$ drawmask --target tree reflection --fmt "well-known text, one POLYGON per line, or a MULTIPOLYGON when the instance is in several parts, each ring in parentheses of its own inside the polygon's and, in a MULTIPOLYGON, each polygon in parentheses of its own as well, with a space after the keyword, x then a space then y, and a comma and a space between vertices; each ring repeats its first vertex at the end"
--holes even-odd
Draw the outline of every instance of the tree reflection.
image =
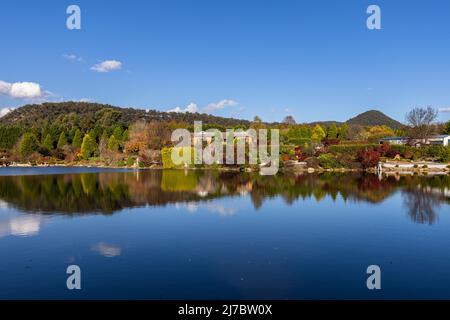
POLYGON ((111 214, 124 208, 143 206, 162 206, 178 203, 193 203, 221 197, 233 197, 246 196, 250 197, 255 209, 261 208, 268 199, 280 197, 289 205, 299 200, 311 199, 320 202, 327 198, 332 201, 363 201, 369 203, 380 203, 399 190, 403 192, 404 202, 412 220, 418 223, 433 223, 437 220, 436 208, 443 202, 449 203, 450 195, 450 176, 436 176, 432 177, 420 176, 385 177, 380 180, 376 175, 352 173, 335 173, 265 176, 247 173, 211 171, 154 170, 133 172, 108 172, 81 174, 46 175, 36 176, 0 176, 0 199, 9 205, 26 212, 36 212, 54 214, 73 214, 96 213, 111 214))
POLYGON ((437 215, 435 211, 440 205, 441 200, 438 196, 434 194, 429 190, 425 190, 418 188, 415 189, 409 188, 403 192, 404 202, 405 206, 407 207, 409 216, 414 222, 422 224, 428 223, 430 225, 434 223, 437 219, 437 215))

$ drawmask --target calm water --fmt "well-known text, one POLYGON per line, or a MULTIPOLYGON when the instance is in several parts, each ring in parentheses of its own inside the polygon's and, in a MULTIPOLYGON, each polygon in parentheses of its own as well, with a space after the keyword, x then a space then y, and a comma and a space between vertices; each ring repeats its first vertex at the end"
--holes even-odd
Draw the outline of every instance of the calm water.
POLYGON ((0 298, 70 298, 228 299, 395 298, 450 298, 450 176, 423 177, 411 176, 401 178, 351 174, 293 175, 270 177, 239 173, 164 171, 142 171, 52 168, 0 168, 0 298), (380 265, 382 272, 382 291, 369 291, 366 287, 366 267, 373 264, 380 265), (80 265, 82 272, 82 291, 66 290, 66 267, 72 264, 80 265))

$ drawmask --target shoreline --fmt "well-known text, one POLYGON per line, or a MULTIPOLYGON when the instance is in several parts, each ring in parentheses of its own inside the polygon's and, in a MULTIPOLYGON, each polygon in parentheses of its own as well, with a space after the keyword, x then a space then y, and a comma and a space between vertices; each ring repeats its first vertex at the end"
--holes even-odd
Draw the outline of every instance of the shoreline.
MULTIPOLYGON (((196 170, 209 171, 207 170, 230 172, 258 172, 258 170, 247 168, 243 171, 239 168, 228 167, 200 168, 176 168, 166 169, 161 166, 140 167, 130 166, 110 166, 102 164, 81 164, 77 163, 71 164, 39 164, 35 165, 24 163, 16 163, 11 165, 6 165, 0 166, 0 168, 84 168, 113 169, 154 170, 196 170)), ((424 164, 420 167, 413 164, 408 164, 408 166, 402 166, 400 164, 384 166, 387 164, 383 162, 381 174, 392 175, 403 174, 407 175, 416 174, 424 175, 431 174, 450 174, 450 168, 445 164, 434 163, 438 168, 432 168, 433 164, 428 163, 424 164)), ((356 168, 336 168, 330 169, 307 167, 280 167, 278 174, 279 173, 307 174, 332 172, 335 173, 353 173, 358 172, 363 173, 365 172, 375 174, 379 173, 377 168, 362 169, 356 168)))

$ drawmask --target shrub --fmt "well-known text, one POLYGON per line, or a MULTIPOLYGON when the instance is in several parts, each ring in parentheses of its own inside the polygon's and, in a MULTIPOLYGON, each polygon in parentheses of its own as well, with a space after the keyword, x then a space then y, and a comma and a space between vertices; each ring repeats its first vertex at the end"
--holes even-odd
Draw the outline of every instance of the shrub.
POLYGON ((406 159, 412 159, 414 156, 414 152, 410 150, 406 150, 403 154, 403 157, 406 159))
POLYGON ((322 140, 322 143, 325 147, 333 145, 338 145, 340 142, 340 140, 336 138, 326 138, 322 140))
POLYGON ((339 161, 338 161, 334 155, 328 153, 326 154, 321 154, 317 159, 319 163, 320 166, 326 169, 328 169, 342 167, 342 166, 339 161))
POLYGON ((357 159, 360 161, 363 168, 368 168, 376 166, 380 160, 380 154, 377 150, 371 149, 367 149, 365 150, 359 151, 357 155, 357 159))
POLYGON ((450 147, 446 146, 448 147, 442 147, 442 148, 439 155, 440 161, 445 162, 445 163, 450 162, 450 147))
POLYGON ((190 166, 193 166, 194 164, 195 149, 191 147, 169 148, 164 147, 161 151, 161 154, 163 166, 163 168, 168 169, 170 169, 184 166, 184 164, 178 164, 180 165, 175 164, 172 160, 172 150, 174 149, 179 152, 180 157, 183 157, 186 153, 190 153, 191 157, 190 162, 190 166))
POLYGON ((378 145, 376 144, 340 144, 338 145, 333 145, 329 147, 329 151, 335 153, 346 153, 355 154, 361 151, 368 149, 372 149, 378 147, 378 145))
POLYGON ((436 158, 440 157, 440 155, 442 151, 443 147, 444 149, 445 147, 437 145, 432 145, 430 146, 429 146, 422 148, 423 151, 426 156, 436 158))
POLYGON ((133 158, 132 157, 128 157, 127 162, 127 166, 133 166, 135 162, 133 158))

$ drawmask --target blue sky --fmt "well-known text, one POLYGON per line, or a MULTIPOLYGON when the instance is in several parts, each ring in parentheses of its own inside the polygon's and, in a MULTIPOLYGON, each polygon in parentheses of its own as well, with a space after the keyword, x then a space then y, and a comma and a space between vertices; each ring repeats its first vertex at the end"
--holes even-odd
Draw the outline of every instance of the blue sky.
MULTIPOLYGON (((255 114, 268 121, 279 121, 290 113, 299 122, 319 120, 344 120, 369 109, 378 109, 401 121, 407 111, 416 106, 450 107, 450 2, 446 0, 413 1, 317 0, 313 1, 261 0, 226 0, 102 1, 98 0, 46 1, 18 1, 2 1, 0 13, 0 81, 9 88, 15 83, 30 82, 39 84, 41 97, 30 99, 0 88, 0 108, 22 105, 31 102, 87 99, 98 102, 149 109, 169 110, 177 107, 182 110, 189 106, 216 114, 251 119, 255 114), (382 30, 368 30, 366 26, 366 9, 371 4, 379 5, 382 12, 382 30), (66 9, 71 3, 81 7, 82 30, 66 29, 66 9), (104 61, 120 61, 120 69, 104 72, 94 71, 92 67, 104 61)), ((440 120, 450 120, 450 113, 440 113, 440 120)))

